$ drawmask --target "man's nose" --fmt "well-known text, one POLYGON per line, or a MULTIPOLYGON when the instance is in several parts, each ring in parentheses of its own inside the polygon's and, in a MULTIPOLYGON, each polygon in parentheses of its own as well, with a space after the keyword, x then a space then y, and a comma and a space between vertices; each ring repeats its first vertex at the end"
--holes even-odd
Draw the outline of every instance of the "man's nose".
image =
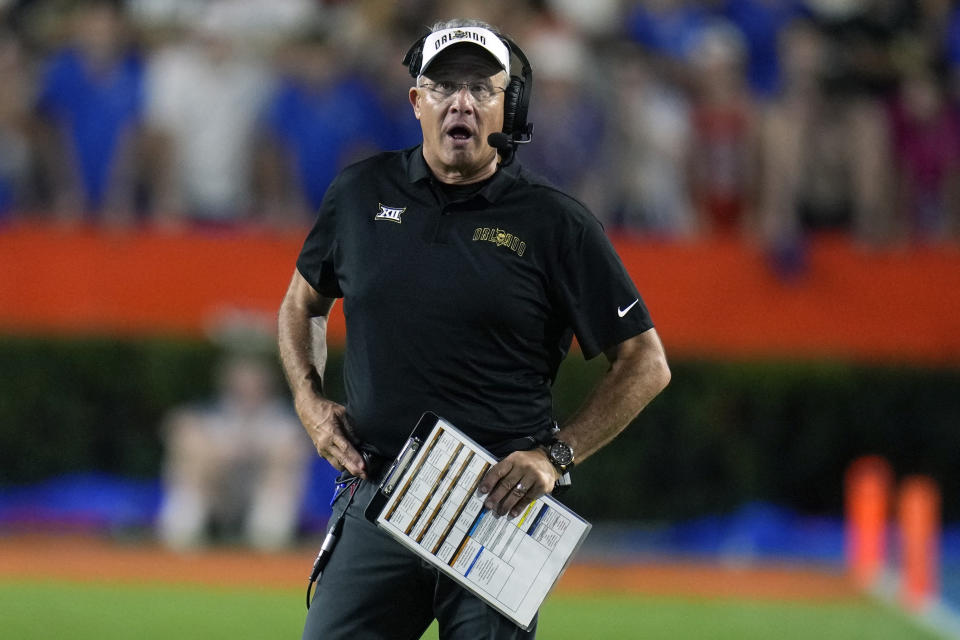
POLYGON ((466 113, 471 113, 475 105, 475 101, 467 86, 460 86, 452 97, 452 107, 461 112, 466 113))

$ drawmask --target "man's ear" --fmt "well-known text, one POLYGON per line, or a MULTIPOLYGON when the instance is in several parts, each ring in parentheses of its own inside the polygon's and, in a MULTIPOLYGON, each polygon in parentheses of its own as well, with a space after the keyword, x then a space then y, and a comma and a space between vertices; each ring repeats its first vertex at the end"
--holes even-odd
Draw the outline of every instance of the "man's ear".
POLYGON ((411 87, 408 94, 408 97, 411 104, 416 118, 419 120, 421 116, 420 108, 419 103, 421 97, 421 93, 417 87, 411 87))

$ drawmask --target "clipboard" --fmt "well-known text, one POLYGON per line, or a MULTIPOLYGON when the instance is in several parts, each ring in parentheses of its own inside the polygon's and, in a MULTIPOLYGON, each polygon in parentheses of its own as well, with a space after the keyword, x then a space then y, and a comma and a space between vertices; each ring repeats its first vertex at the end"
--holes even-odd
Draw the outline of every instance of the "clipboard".
POLYGON ((529 505, 517 517, 497 516, 483 507, 483 499, 475 492, 482 477, 498 460, 449 422, 432 412, 425 412, 389 469, 365 511, 366 518, 425 560, 524 629, 529 630, 536 613, 589 533, 591 525, 550 495, 542 496, 529 505))

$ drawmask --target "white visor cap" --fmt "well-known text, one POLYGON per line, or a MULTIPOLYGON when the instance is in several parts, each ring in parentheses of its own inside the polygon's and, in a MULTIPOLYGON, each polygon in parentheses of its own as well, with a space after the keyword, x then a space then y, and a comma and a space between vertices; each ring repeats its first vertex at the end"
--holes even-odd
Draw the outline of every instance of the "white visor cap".
POLYGON ((481 47, 493 56, 509 76, 510 70, 510 53, 506 44, 493 32, 488 29, 479 27, 455 27, 434 32, 427 36, 424 42, 422 52, 422 61, 419 75, 423 74, 431 62, 443 51, 452 45, 461 44, 473 44, 481 47))

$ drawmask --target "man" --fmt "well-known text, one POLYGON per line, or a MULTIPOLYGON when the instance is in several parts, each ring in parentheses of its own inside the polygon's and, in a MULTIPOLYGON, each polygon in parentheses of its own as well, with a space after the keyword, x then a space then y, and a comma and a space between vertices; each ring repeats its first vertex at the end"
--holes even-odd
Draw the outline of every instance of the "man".
POLYGON ((133 172, 136 141, 141 123, 144 86, 144 71, 142 58, 127 41, 127 24, 120 4, 106 0, 85 0, 78 3, 70 16, 71 43, 53 54, 46 64, 37 96, 36 108, 41 117, 42 151, 58 218, 68 222, 101 221, 112 224, 130 223, 134 200, 134 180, 133 172))
POLYGON ((303 432, 276 388, 275 372, 261 354, 237 352, 226 357, 218 370, 219 394, 210 402, 195 406, 177 407, 166 419, 162 433, 165 446, 164 474, 164 499, 158 519, 158 534, 166 545, 177 550, 189 550, 206 544, 212 525, 228 540, 241 533, 244 542, 260 550, 271 551, 287 547, 295 538, 310 462, 303 432))
POLYGON ((327 188, 339 169, 377 149, 394 148, 391 123, 380 103, 375 88, 358 76, 355 67, 339 64, 337 57, 340 53, 330 41, 328 34, 318 30, 309 32, 290 44, 285 51, 286 66, 265 112, 265 138, 260 150, 265 200, 273 210, 273 222, 300 225, 319 208, 327 188))
POLYGON ((248 50, 237 32, 238 25, 230 20, 224 3, 208 3, 199 19, 192 23, 185 37, 173 40, 153 54, 147 72, 147 103, 145 107, 150 157, 155 169, 151 172, 152 207, 158 222, 173 227, 189 224, 226 227, 252 218, 250 184, 252 180, 257 128, 272 90, 271 74, 256 52, 248 50))
POLYGON ((502 159, 487 137, 503 128, 505 93, 509 80, 509 47, 484 23, 454 21, 437 25, 423 43, 423 55, 408 97, 423 132, 422 146, 379 155, 343 170, 328 190, 316 224, 307 239, 278 316, 281 356, 299 415, 320 454, 338 469, 359 479, 335 501, 335 516, 346 510, 342 533, 319 582, 303 638, 417 638, 436 617, 443 638, 532 638, 536 630, 524 631, 441 574, 431 569, 364 519, 362 512, 380 478, 379 459, 394 457, 424 410, 439 414, 503 458, 487 472, 478 489, 497 515, 514 513, 553 488, 573 458, 577 465, 615 437, 668 382, 669 372, 661 345, 640 297, 596 220, 579 203, 528 175, 509 151, 502 159), (604 352, 612 365, 581 410, 560 430, 550 448, 520 444, 552 426, 550 385, 575 333, 586 358, 604 352), (337 297, 343 297, 347 329, 345 380, 348 399, 346 408, 322 396, 326 317, 337 297))

